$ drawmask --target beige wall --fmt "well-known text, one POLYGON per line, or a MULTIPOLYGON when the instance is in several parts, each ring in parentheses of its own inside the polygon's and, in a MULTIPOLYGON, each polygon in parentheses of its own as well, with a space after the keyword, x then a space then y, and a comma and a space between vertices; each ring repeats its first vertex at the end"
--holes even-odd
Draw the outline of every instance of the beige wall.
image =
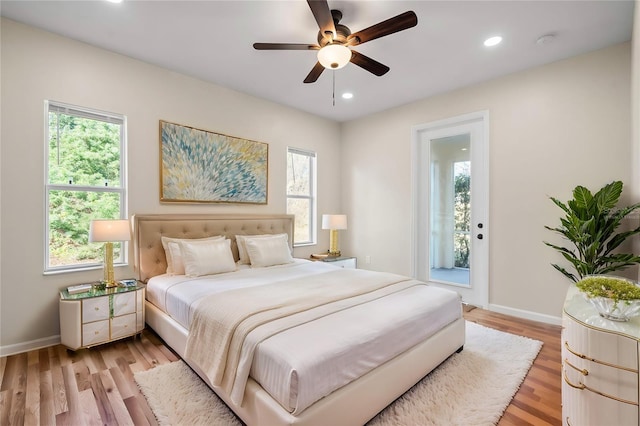
POLYGON ((351 225, 343 240, 344 253, 357 253, 360 267, 411 274, 411 127, 471 112, 488 110, 490 115, 490 265, 490 306, 494 309, 554 322, 560 315, 568 281, 549 264, 563 260, 541 241, 554 238, 543 226, 558 224, 561 211, 548 200, 549 195, 567 200, 578 183, 595 189, 608 182, 619 179, 628 183, 631 177, 630 110, 630 44, 626 43, 606 49, 504 77, 390 110, 345 124, 342 129, 343 205, 351 225), (370 256, 371 264, 365 264, 365 256, 370 256))
MULTIPOLYGON (((319 213, 343 211, 349 215, 349 229, 340 233, 342 252, 357 255, 360 267, 409 274, 411 231, 411 126, 481 110, 490 111, 491 196, 490 211, 490 301, 493 308, 546 319, 558 317, 568 283, 549 264, 561 259, 541 242, 551 236, 542 227, 555 224, 560 213, 548 199, 549 194, 567 200, 574 185, 581 184, 594 188, 617 178, 629 183, 632 175, 640 175, 639 84, 635 75, 633 97, 635 131, 631 145, 630 94, 631 49, 636 70, 640 70, 638 24, 634 45, 624 44, 417 102, 342 125, 211 84, 3 19, 1 35, 1 60, 0 231, 0 353, 35 345, 55 343, 59 332, 57 293, 63 286, 98 279, 101 271, 43 276, 44 182, 44 99, 48 99, 125 114, 128 118, 129 190, 129 213, 186 212, 284 212, 285 152, 287 145, 316 150, 319 158, 319 213), (158 123, 161 119, 270 143, 269 204, 265 206, 205 205, 165 205, 158 202, 158 123), (341 167, 331 167, 340 155, 341 167), (341 200, 337 188, 343 188, 341 200)), ((326 232, 319 231, 320 248, 328 245, 326 232)), ((133 275, 129 268, 115 271, 120 278, 133 275)), ((296 256, 305 256, 319 248, 296 251, 296 256)))
MULTIPOLYGON (((17 349, 16 345, 41 339, 42 344, 54 343, 59 333, 58 316, 58 291, 67 285, 100 279, 101 271, 43 276, 44 242, 44 100, 52 100, 124 114, 128 120, 128 143, 129 213, 208 212, 234 213, 239 212, 280 213, 285 212, 286 146, 315 150, 320 160, 318 171, 319 213, 340 210, 339 197, 334 188, 339 187, 340 173, 336 159, 339 152, 339 125, 330 121, 176 73, 8 20, 2 18, 1 39, 2 116, 1 129, 1 241, 2 261, 0 288, 0 350, 17 349), (269 201, 267 206, 159 204, 159 158, 158 123, 159 119, 269 143, 269 201)), ((117 278, 134 276, 131 268, 117 268, 117 278)), ((328 234, 319 231, 320 247, 328 247, 328 234)), ((304 250, 296 250, 296 256, 307 256, 319 248, 310 247, 304 250)))
MULTIPOLYGON (((632 171, 633 199, 640 200, 640 1, 636 0, 634 14, 634 25, 632 41, 632 97, 631 101, 632 133, 632 154, 630 157, 632 171)), ((634 253, 640 253, 640 238, 634 240, 634 253)), ((640 220, 635 223, 639 225, 640 220)), ((640 278, 640 271, 637 277, 640 278)))

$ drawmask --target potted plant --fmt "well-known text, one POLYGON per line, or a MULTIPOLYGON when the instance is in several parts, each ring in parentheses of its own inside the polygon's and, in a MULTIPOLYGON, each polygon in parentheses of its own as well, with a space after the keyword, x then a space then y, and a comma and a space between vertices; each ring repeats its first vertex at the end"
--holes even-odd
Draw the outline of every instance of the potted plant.
POLYGON ((564 217, 560 218, 561 225, 557 227, 544 226, 545 228, 561 235, 572 245, 568 248, 544 241, 546 245, 555 249, 569 262, 575 271, 571 272, 556 263, 551 265, 572 281, 576 282, 589 275, 600 275, 623 269, 629 266, 640 263, 640 257, 633 254, 614 252, 625 240, 634 235, 640 233, 640 227, 628 231, 616 232, 625 217, 640 208, 640 203, 622 208, 615 209, 623 188, 622 181, 615 181, 606 185, 594 194, 582 186, 577 186, 573 191, 573 199, 569 200, 566 204, 553 197, 549 197, 564 213, 564 217))
POLYGON ((601 316, 608 319, 618 321, 627 321, 640 313, 640 286, 634 281, 625 278, 608 276, 595 275, 586 277, 577 282, 576 286, 592 304, 601 316))

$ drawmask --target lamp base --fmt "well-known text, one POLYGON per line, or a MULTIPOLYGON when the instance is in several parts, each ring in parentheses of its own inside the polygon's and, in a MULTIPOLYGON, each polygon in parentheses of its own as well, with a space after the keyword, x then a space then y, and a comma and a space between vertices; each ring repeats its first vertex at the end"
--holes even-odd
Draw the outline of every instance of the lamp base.
POLYGON ((103 281, 106 287, 106 288, 110 288, 117 287, 117 284, 114 279, 113 258, 113 243, 109 242, 106 242, 104 248, 104 279, 103 281))
POLYGON ((329 256, 334 257, 340 256, 341 254, 339 249, 338 248, 338 230, 334 229, 330 229, 330 248, 328 251, 329 256))

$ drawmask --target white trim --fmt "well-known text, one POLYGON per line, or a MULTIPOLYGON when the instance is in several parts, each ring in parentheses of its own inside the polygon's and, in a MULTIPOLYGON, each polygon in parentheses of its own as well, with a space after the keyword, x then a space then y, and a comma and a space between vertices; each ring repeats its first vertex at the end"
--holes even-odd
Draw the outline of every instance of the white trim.
MULTIPOLYGON (((44 203, 44 258, 43 275, 72 272, 92 269, 97 265, 93 263, 78 263, 70 265, 56 266, 50 266, 49 240, 50 236, 50 191, 60 191, 104 193, 112 193, 119 194, 120 202, 120 219, 128 219, 128 186, 127 119, 125 115, 72 105, 50 100, 44 100, 44 141, 45 145, 44 166, 44 190, 45 194, 44 203), (120 173, 118 186, 95 186, 55 183, 49 183, 49 144, 50 140, 49 127, 50 116, 52 112, 80 117, 96 121, 101 121, 119 125, 120 129, 120 173)), ((117 261, 117 265, 128 265, 128 254, 127 243, 123 241, 120 257, 117 261)))
MULTIPOLYGON (((419 243, 419 234, 430 232, 420 220, 421 212, 428 211, 427 200, 420 196, 421 190, 421 183, 425 180, 421 173, 421 161, 425 160, 425 154, 421 149, 422 139, 425 134, 432 136, 440 134, 445 135, 454 127, 458 128, 469 127, 474 131, 481 132, 481 136, 483 149, 479 151, 472 148, 472 163, 481 163, 479 169, 483 170, 480 180, 480 185, 476 184, 474 192, 482 189, 483 193, 472 195, 477 199, 481 199, 481 203, 476 202, 471 219, 473 224, 483 223, 483 228, 481 232, 485 237, 481 242, 485 248, 481 252, 477 249, 472 250, 476 255, 473 268, 474 276, 483 278, 474 280, 480 283, 477 287, 478 300, 470 302, 487 309, 489 303, 489 220, 489 172, 489 110, 482 110, 423 124, 412 126, 411 131, 411 205, 411 275, 419 279, 425 279, 419 266, 424 264, 423 260, 425 254, 419 243), (472 129, 478 125, 482 128, 477 130, 472 129)), ((472 239, 472 243, 477 245, 481 243, 472 239)), ((472 234, 478 229, 472 228, 472 234)))
POLYGON ((493 304, 489 304, 488 310, 499 313, 516 317, 539 322, 555 325, 562 325, 562 318, 530 311, 499 305, 493 304))
POLYGON ((0 346, 0 357, 8 356, 48 347, 57 345, 61 343, 61 339, 60 335, 57 335, 48 337, 25 342, 9 345, 4 346, 0 346))

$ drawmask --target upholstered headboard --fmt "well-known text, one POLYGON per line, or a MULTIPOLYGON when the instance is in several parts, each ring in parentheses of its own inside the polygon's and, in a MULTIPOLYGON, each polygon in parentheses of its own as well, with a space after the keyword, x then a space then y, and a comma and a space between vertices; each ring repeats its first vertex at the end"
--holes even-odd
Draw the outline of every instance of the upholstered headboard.
POLYGON ((144 215, 133 215, 133 226, 134 266, 138 279, 145 282, 151 277, 165 273, 167 264, 165 255, 161 240, 162 236, 178 238, 199 238, 217 235, 223 235, 232 240, 231 245, 235 260, 239 259, 235 235, 277 234, 282 233, 288 234, 289 244, 292 248, 294 224, 294 216, 281 214, 277 215, 180 214, 154 214, 144 215))

